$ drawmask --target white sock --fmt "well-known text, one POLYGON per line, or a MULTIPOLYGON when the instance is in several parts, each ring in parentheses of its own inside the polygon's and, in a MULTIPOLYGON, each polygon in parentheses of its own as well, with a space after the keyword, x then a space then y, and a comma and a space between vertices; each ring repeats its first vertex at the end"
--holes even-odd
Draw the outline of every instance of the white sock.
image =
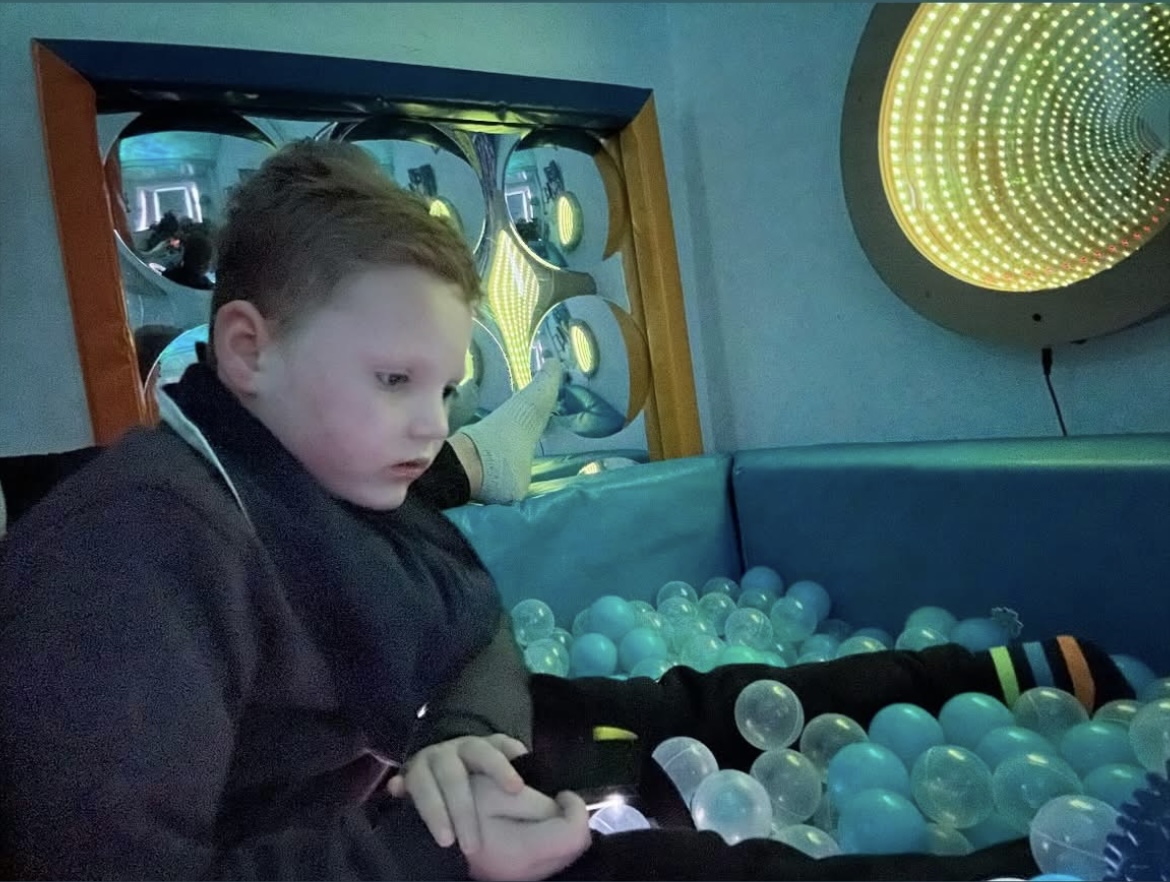
POLYGON ((494 503, 510 503, 524 498, 528 491, 536 444, 543 433, 556 403, 564 370, 559 361, 550 358, 528 384, 480 421, 463 427, 459 431, 472 440, 482 462, 483 484, 476 498, 480 501, 494 503))

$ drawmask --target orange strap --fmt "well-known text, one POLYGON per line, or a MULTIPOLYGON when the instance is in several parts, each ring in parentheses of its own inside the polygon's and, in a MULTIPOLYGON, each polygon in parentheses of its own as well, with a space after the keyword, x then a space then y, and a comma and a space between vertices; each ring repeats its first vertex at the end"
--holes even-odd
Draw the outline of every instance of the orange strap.
POLYGON ((1091 712, 1095 706, 1095 682, 1086 659, 1078 643, 1074 638, 1067 636, 1058 636, 1056 640, 1065 660, 1073 685, 1073 690, 1077 699, 1091 712))

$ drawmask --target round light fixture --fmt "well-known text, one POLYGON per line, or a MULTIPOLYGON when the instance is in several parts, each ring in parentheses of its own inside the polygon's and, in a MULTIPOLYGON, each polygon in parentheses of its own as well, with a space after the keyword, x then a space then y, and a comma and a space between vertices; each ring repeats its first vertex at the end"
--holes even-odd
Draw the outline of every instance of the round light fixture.
POLYGON ((876 5, 854 59, 842 121, 842 173, 850 214, 862 246, 882 278, 907 304, 944 326, 980 337, 1033 344, 1083 339, 1121 329, 1164 311, 1170 302, 1170 237, 1160 235, 1170 217, 1170 7, 1164 4, 996 3, 928 3, 876 5))
POLYGON ((595 338, 591 330, 584 322, 574 321, 569 328, 569 342, 578 369, 587 377, 595 375, 599 365, 599 355, 595 338))

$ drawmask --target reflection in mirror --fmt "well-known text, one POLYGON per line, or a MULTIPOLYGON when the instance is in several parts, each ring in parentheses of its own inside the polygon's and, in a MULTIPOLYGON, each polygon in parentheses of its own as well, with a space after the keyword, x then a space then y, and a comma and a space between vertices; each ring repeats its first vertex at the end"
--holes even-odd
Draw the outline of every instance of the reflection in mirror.
MULTIPOLYGON (((214 236, 223 217, 232 188, 254 171, 274 149, 266 137, 250 123, 236 116, 227 126, 233 133, 179 129, 157 130, 143 116, 133 121, 113 144, 106 159, 106 173, 112 195, 116 229, 129 254, 159 275, 186 288, 209 290, 214 287, 214 236)), ((223 122, 217 119, 212 128, 223 122)))
POLYGON ((445 140, 436 140, 432 143, 411 139, 366 137, 360 129, 349 133, 346 139, 353 141, 373 155, 385 172, 401 186, 417 194, 428 203, 432 215, 445 219, 461 233, 473 251, 477 249, 484 231, 486 216, 486 205, 480 179, 467 161, 445 146, 445 140))
POLYGON ((561 302, 547 312, 538 326, 531 351, 532 365, 534 372, 549 358, 557 358, 565 368, 566 377, 550 424, 586 438, 604 438, 616 434, 633 421, 644 405, 648 391, 648 350, 642 332, 623 310, 597 297, 573 297, 561 302))
POLYGON ((449 412, 449 428, 450 432, 481 419, 509 398, 512 392, 508 368, 502 347, 485 325, 478 318, 473 324, 472 342, 466 357, 466 375, 458 386, 451 402, 449 412))
POLYGON ((605 183, 597 163, 609 161, 596 143, 576 137, 572 146, 561 146, 530 137, 520 141, 509 155, 504 176, 504 194, 509 216, 519 236, 535 255, 555 267, 579 270, 592 269, 605 258, 610 232, 610 208, 605 183))
POLYGON ((165 346, 147 373, 144 385, 148 399, 153 400, 157 389, 178 381, 187 367, 196 361, 196 344, 207 343, 209 327, 207 323, 192 328, 178 335, 165 346))

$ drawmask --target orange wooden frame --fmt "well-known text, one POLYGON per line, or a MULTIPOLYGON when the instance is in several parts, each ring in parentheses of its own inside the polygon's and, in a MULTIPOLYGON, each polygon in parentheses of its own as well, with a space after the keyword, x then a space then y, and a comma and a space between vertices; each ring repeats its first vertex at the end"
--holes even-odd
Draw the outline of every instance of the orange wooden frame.
POLYGON ((32 51, 50 186, 84 384, 95 445, 109 445, 128 429, 147 420, 147 411, 126 309, 97 134, 95 92, 87 80, 42 44, 32 41, 32 51))
MULTIPOLYGON (((133 426, 151 422, 154 415, 143 391, 122 288, 107 179, 98 144, 96 94, 87 80, 48 48, 34 40, 32 49, 49 175, 78 349, 95 444, 108 445, 133 426)), ((650 458, 675 458, 703 452, 685 313, 657 115, 652 96, 633 120, 607 146, 620 166, 628 195, 629 229, 637 269, 629 271, 631 304, 644 320, 650 358, 650 392, 645 411, 650 458)))

